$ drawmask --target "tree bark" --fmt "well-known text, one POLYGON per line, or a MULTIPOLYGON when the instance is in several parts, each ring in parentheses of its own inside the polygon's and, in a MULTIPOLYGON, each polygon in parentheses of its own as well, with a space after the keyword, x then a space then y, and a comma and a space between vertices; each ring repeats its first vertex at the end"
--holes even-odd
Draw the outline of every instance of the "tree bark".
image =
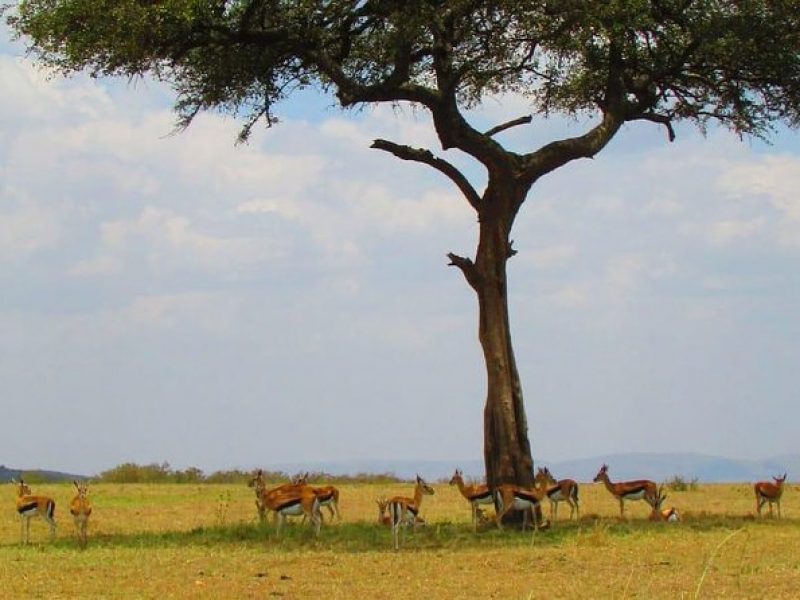
POLYGON ((484 413, 484 454, 487 484, 492 488, 502 484, 513 484, 528 487, 533 487, 533 466, 522 389, 511 340, 506 262, 514 253, 509 237, 514 218, 527 192, 527 187, 508 180, 502 181, 496 178, 490 180, 484 196, 479 215, 479 242, 472 275, 465 271, 466 278, 477 294, 479 310, 479 338, 483 351, 487 376, 487 392, 484 413))

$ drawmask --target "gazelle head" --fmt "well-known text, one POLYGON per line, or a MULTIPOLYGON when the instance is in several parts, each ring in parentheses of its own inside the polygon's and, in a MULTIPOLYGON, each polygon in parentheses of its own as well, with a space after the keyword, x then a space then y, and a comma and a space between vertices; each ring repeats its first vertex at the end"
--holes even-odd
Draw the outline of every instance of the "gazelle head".
POLYGON ((539 467, 536 474, 534 480, 537 486, 547 485, 553 485, 557 483, 557 482, 547 467, 543 468, 539 467))
POLYGON ((17 485, 17 493, 18 497, 26 496, 31 494, 30 487, 21 479, 18 481, 12 478, 11 481, 12 484, 17 485))
POLYGON ((87 496, 88 490, 88 484, 84 482, 79 483, 73 479, 73 483, 76 488, 78 497, 84 500, 87 496))
POLYGON ((253 477, 248 481, 248 487, 254 488, 258 491, 265 488, 265 484, 262 469, 258 469, 255 473, 253 477))
POLYGON ((416 477, 416 483, 417 487, 421 489, 422 493, 426 495, 432 495, 435 493, 433 488, 428 485, 418 474, 416 477))
POLYGON ((309 478, 309 471, 304 473, 300 473, 296 475, 292 478, 292 484, 297 485, 305 485, 309 478))
POLYGON ((378 508, 379 516, 379 521, 381 520, 387 509, 388 505, 388 500, 384 497, 382 497, 375 500, 378 508))
POLYGON ((603 464, 595 477, 593 481, 596 482, 604 481, 608 476, 607 474, 608 470, 608 464, 603 464))
POLYGON ((787 477, 787 473, 785 472, 782 477, 773 477, 773 478, 775 482, 778 487, 781 487, 785 481, 787 477))
POLYGON ((462 485, 464 481, 463 478, 463 474, 461 470, 460 469, 456 469, 450 481, 449 482, 450 485, 454 485, 459 483, 459 481, 460 481, 462 485))

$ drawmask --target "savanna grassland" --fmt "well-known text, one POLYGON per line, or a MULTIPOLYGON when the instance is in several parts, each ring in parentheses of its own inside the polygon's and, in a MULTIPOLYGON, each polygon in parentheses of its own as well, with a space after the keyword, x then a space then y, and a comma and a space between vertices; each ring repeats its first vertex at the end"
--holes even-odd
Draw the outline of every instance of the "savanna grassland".
POLYGON ((253 491, 242 485, 180 484, 95 484, 88 491, 94 506, 87 549, 79 550, 67 506, 75 489, 68 484, 33 486, 33 494, 49 494, 57 503, 58 536, 50 543, 46 525, 36 518, 31 525, 31 546, 20 546, 14 485, 4 486, 6 499, 0 522, 0 596, 4 598, 360 598, 635 598, 800 597, 800 489, 787 484, 783 500, 784 518, 755 520, 752 485, 700 485, 695 491, 669 491, 665 506, 677 506, 685 520, 678 524, 647 522, 648 507, 641 502, 628 504, 625 523, 618 519, 618 504, 600 484, 581 485, 582 522, 567 522, 568 506, 560 505, 561 520, 551 529, 533 533, 483 527, 477 535, 471 531, 469 506, 452 486, 436 484, 436 494, 425 498, 421 512, 429 525, 407 535, 400 552, 392 551, 390 530, 377 524, 376 497, 412 493, 411 484, 341 484, 342 523, 325 524, 317 540, 299 521, 276 536, 275 527, 258 525, 253 491))

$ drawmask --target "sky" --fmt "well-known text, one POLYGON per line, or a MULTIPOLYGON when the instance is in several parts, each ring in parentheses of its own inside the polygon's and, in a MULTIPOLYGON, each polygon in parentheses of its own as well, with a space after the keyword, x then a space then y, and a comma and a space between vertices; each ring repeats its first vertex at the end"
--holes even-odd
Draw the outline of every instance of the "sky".
MULTIPOLYGON (((220 114, 203 114, 187 131, 174 136, 173 95, 156 82, 52 78, 32 65, 3 24, 0 28, 0 286, 0 465, 93 474, 127 461, 216 470, 303 461, 408 460, 464 460, 481 458, 485 374, 477 339, 477 302, 458 270, 447 266, 447 252, 473 257, 477 232, 475 215, 453 185, 436 171, 368 148, 376 137, 430 149, 465 169, 478 187, 484 177, 463 155, 441 151, 425 112, 384 107, 341 113, 329 98, 307 92, 278 107, 279 126, 256 129, 248 145, 234 144, 242 123, 220 114)), ((516 222, 512 237, 518 253, 509 263, 512 330, 535 459, 564 460, 622 452, 696 452, 738 459, 797 453, 797 424, 800 420, 800 135, 780 128, 767 144, 712 129, 705 138, 690 126, 680 126, 674 143, 654 124, 628 125, 596 159, 573 163, 536 183, 516 222)), ((507 147, 524 151, 585 129, 586 121, 538 120, 500 135, 507 147)), ((519 97, 490 98, 468 118, 483 129, 531 112, 519 97)))

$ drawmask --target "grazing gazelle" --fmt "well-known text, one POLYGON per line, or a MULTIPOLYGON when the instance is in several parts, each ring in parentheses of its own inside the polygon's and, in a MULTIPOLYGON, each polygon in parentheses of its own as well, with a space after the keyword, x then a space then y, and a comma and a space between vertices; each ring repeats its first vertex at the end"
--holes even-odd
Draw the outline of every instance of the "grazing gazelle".
POLYGON ((479 505, 490 505, 494 503, 494 497, 487 485, 481 484, 465 485, 462 471, 456 469, 449 483, 451 485, 457 485, 462 496, 471 504, 473 528, 476 533, 477 531, 479 505))
POLYGON ((504 484, 499 486, 495 491, 497 511, 495 520, 499 529, 502 529, 502 520, 505 515, 512 510, 519 511, 523 511, 523 520, 522 529, 525 530, 527 526, 529 512, 533 513, 534 530, 538 530, 540 526, 539 517, 541 512, 540 507, 541 501, 544 496, 544 492, 536 489, 529 489, 509 484, 504 484))
POLYGON ((777 504, 777 513, 779 518, 781 518, 781 498, 783 491, 783 485, 788 474, 784 473, 783 477, 773 477, 775 483, 764 481, 757 482, 754 486, 754 490, 756 498, 756 507, 758 515, 762 517, 762 509, 764 504, 768 502, 769 506, 770 516, 773 516, 773 503, 777 504))
POLYGON ((414 532, 422 520, 418 518, 419 511, 424 495, 434 495, 434 490, 417 474, 413 498, 396 496, 388 499, 388 507, 394 545, 395 550, 399 549, 399 531, 401 526, 407 526, 411 525, 414 532))
POLYGON ((87 543, 87 529, 89 517, 92 511, 92 506, 87 496, 88 486, 86 483, 80 483, 73 481, 78 493, 72 500, 70 504, 70 512, 73 517, 79 542, 82 547, 85 547, 87 543))
POLYGON ((672 507, 667 509, 663 509, 662 505, 667 496, 667 495, 663 493, 663 486, 659 486, 657 492, 657 498, 652 506, 652 510, 649 519, 655 521, 676 522, 680 521, 680 516, 676 508, 672 507))
POLYGON ((607 489, 614 497, 618 499, 620 508, 620 518, 624 518, 624 501, 630 501, 645 500, 651 507, 657 502, 657 485, 652 480, 638 480, 613 483, 610 480, 608 474, 608 465, 603 464, 599 471, 594 479, 594 483, 602 481, 607 489))
POLYGON ((32 495, 30 488, 21 479, 18 483, 12 478, 12 484, 18 485, 17 492, 16 508, 21 520, 21 543, 29 544, 30 536, 30 519, 38 515, 49 524, 51 539, 54 539, 56 534, 56 523, 54 518, 55 508, 55 503, 51 498, 44 496, 32 495))
POLYGON ((546 494, 550 502, 550 518, 554 523, 557 519, 558 503, 565 500, 570 506, 570 521, 576 512, 579 520, 580 516, 578 494, 578 485, 576 481, 569 479, 556 480, 547 467, 538 469, 535 478, 536 485, 546 489, 546 494))

